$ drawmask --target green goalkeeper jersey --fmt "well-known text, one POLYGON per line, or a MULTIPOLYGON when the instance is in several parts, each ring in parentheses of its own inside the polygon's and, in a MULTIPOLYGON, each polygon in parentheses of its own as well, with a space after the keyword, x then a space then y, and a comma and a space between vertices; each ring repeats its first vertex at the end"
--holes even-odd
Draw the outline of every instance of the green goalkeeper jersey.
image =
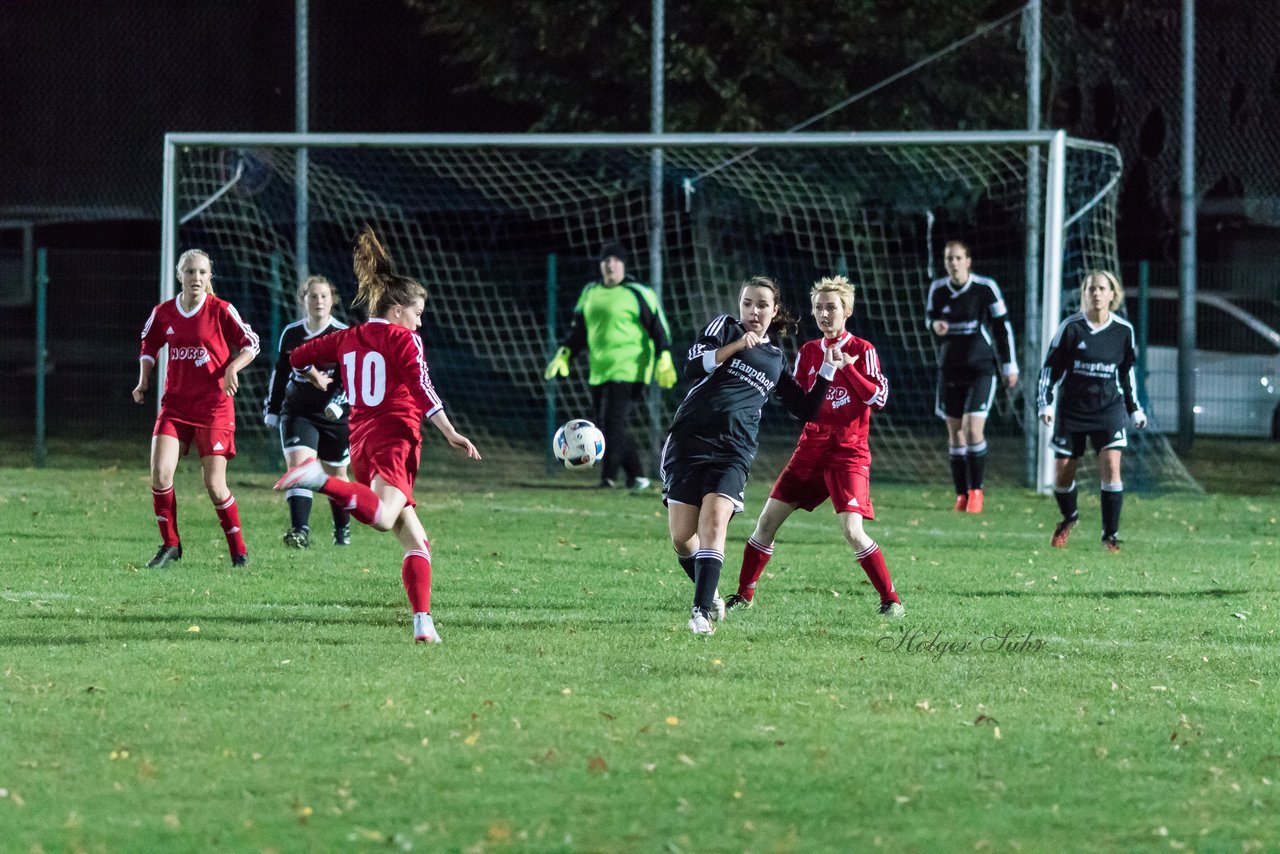
POLYGON ((574 355, 586 347, 590 364, 589 384, 596 385, 607 382, 651 382, 657 353, 670 348, 669 328, 654 291, 646 285, 626 279, 621 284, 610 287, 595 281, 584 288, 575 307, 570 333, 563 343, 574 355))

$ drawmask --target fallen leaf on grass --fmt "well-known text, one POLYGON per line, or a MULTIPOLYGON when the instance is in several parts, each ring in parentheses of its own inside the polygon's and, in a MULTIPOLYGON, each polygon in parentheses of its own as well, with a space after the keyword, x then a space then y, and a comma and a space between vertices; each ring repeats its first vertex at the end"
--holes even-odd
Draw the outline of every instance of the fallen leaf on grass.
POLYGON ((678 726, 680 722, 679 718, 675 716, 668 716, 665 720, 666 724, 670 726, 678 726))
POLYGON ((696 762, 690 757, 684 754, 679 754, 677 758, 682 763, 692 767, 696 765, 696 762))
POLYGON ((201 628, 197 625, 192 625, 187 628, 186 633, 199 633, 201 628))
POLYGON ((470 746, 475 745, 481 735, 477 732, 470 734, 464 738, 464 743, 470 746))
POLYGON ((589 774, 602 774, 608 772, 608 764, 601 756, 593 756, 589 758, 587 769, 589 774))

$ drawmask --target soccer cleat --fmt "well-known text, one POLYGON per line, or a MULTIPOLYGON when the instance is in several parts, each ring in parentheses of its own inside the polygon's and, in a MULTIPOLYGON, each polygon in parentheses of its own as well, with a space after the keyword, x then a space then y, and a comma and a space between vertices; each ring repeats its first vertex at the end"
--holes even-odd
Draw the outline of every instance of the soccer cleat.
POLYGON ((688 623, 688 627, 694 635, 709 636, 715 634, 715 629, 710 620, 707 612, 694 606, 691 618, 688 623))
POLYGON ((1068 519, 1064 519, 1056 525, 1051 541, 1051 546, 1055 548, 1065 548, 1071 531, 1078 521, 1078 514, 1068 519))
POLYGON ((161 568, 171 563, 179 561, 182 557, 182 549, 181 544, 170 546, 162 544, 155 555, 145 566, 145 568, 161 568))
POLYGON ((434 626, 432 616, 425 612, 420 612, 413 615, 414 639, 416 643, 427 643, 438 644, 443 642, 434 626))
POLYGON ((629 486, 632 492, 637 493, 647 492, 651 485, 651 480, 646 477, 638 477, 633 480, 629 486))
POLYGON ((983 500, 984 498, 982 489, 972 489, 968 492, 965 512, 978 514, 983 512, 983 500))
POLYGON ((902 619, 905 614, 905 608, 898 602, 883 602, 878 609, 878 614, 889 619, 902 619))
POLYGON ((309 530, 305 526, 300 528, 292 528, 283 535, 283 542, 285 546, 295 549, 304 549, 309 547, 309 530))
POLYGON ((294 488, 310 489, 318 491, 322 489, 328 478, 317 458, 310 458, 302 463, 289 469, 284 476, 277 481, 273 488, 278 491, 294 488))
POLYGON ((336 527, 334 531, 333 538, 334 545, 339 546, 347 546, 351 544, 350 525, 343 525, 345 526, 336 527))
POLYGON ((718 589, 713 598, 712 607, 709 613, 710 618, 716 621, 724 621, 727 607, 726 602, 720 595, 718 589))
POLYGON ((955 512, 965 512, 967 508, 968 498, 968 494, 960 494, 956 496, 954 508, 955 512))
POLYGON ((735 609, 739 611, 744 611, 752 608, 754 604, 753 599, 749 599, 742 595, 735 592, 724 601, 726 611, 735 609))
POLYGON ((241 568, 248 567, 250 563, 249 555, 245 552, 240 554, 233 554, 231 557, 231 562, 232 566, 241 568))
POLYGON ((1111 553, 1117 553, 1121 551, 1120 542, 1117 536, 1114 534, 1102 537, 1102 545, 1105 550, 1111 553))

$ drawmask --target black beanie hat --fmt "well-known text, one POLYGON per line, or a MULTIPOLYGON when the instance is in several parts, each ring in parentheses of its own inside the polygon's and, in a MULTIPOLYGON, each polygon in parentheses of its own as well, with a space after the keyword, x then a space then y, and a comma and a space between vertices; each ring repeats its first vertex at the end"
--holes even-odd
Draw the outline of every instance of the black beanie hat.
POLYGON ((611 242, 604 245, 598 254, 598 260, 602 262, 610 257, 616 257, 625 264, 627 259, 625 251, 621 245, 615 242, 611 242))

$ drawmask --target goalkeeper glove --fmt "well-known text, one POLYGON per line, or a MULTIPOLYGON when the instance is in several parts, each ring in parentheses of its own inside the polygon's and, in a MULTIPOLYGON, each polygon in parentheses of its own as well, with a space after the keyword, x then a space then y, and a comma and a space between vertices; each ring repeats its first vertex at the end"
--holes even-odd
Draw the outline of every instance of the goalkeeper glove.
POLYGON ((548 364, 544 373, 544 379, 551 380, 558 376, 561 377, 567 377, 569 373, 569 359, 571 355, 569 348, 565 347, 560 347, 548 364))
POLYGON ((677 380, 676 370, 673 364, 672 357, 669 351, 663 351, 659 356, 656 367, 655 373, 657 381, 660 387, 664 389, 672 388, 675 384, 677 380))

